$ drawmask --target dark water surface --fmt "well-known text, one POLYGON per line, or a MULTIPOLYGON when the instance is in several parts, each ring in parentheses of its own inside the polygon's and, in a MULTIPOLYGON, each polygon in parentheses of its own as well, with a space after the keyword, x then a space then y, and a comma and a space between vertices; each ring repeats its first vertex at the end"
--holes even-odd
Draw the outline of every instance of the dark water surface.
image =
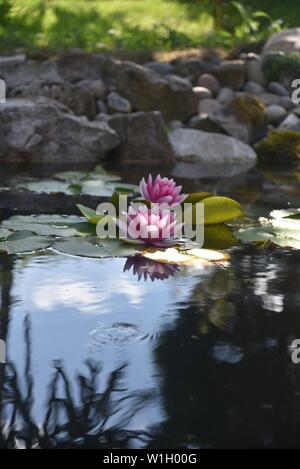
MULTIPOLYGON (((0 413, 2 434, 0 442, 3 447, 154 447, 159 448, 300 447, 300 365, 292 364, 290 347, 293 339, 300 338, 300 255, 298 251, 283 249, 265 251, 251 246, 236 246, 230 249, 231 259, 228 267, 210 266, 196 270, 189 268, 159 272, 165 280, 153 279, 153 269, 148 270, 148 277, 144 281, 145 266, 125 264, 127 259, 99 260, 66 256, 50 251, 34 255, 10 256, 0 254, 0 281, 1 291, 0 316, 1 338, 7 341, 7 365, 1 365, 0 413)), ((299 174, 256 173, 214 181, 182 181, 188 190, 210 190, 232 196, 242 202, 252 216, 267 215, 272 208, 300 207, 299 174)), ((124 175, 124 181, 135 182, 135 175, 124 175)))

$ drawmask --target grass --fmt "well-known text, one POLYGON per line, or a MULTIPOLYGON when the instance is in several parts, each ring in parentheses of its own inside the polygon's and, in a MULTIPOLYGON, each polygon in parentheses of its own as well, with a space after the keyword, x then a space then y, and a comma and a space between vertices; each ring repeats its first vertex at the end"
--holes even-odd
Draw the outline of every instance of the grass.
MULTIPOLYGON (((88 50, 110 50, 114 49, 134 51, 141 50, 163 50, 167 51, 184 48, 202 46, 223 46, 227 47, 233 45, 236 41, 232 34, 218 33, 213 33, 213 20, 209 10, 211 2, 195 0, 41 0, 11 0, 12 7, 8 21, 4 24, 0 21, 0 48, 5 51, 18 48, 27 50, 44 49, 54 50, 73 47, 78 47, 88 50)), ((292 0, 278 1, 274 0, 246 1, 247 6, 253 5, 255 9, 265 10, 275 19, 279 17, 285 18, 288 25, 295 25, 300 14, 300 4, 292 0)), ((9 0, 0 0, 0 8, 2 3, 9 0)))
POLYGON ((201 8, 190 7, 186 2, 162 0, 55 0, 14 0, 10 21, 0 34, 1 49, 22 48, 39 48, 58 49, 72 47, 78 47, 89 50, 114 49, 139 50, 147 49, 166 50, 184 47, 191 47, 199 45, 212 30, 212 18, 201 8))

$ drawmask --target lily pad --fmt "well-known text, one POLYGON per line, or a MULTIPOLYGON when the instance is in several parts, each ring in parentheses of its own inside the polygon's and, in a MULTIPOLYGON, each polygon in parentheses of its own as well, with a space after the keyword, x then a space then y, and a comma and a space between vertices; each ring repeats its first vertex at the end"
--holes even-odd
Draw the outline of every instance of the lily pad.
POLYGON ((273 210, 270 214, 271 217, 276 219, 289 218, 297 219, 300 218, 300 209, 282 209, 280 210, 273 210))
POLYGON ((230 259, 230 255, 226 253, 220 251, 208 249, 204 249, 194 248, 195 249, 188 250, 187 253, 198 259, 202 260, 202 259, 209 262, 225 262, 229 260, 230 259))
POLYGON ((192 193, 188 194, 187 198, 182 202, 182 204, 186 203, 190 203, 194 204, 199 202, 206 198, 213 196, 214 195, 208 192, 198 192, 196 193, 192 193))
POLYGON ((235 233, 235 235, 240 241, 245 242, 258 242, 270 240, 274 237, 274 233, 265 229, 262 227, 250 227, 246 228, 242 228, 235 233))
POLYGON ((169 248, 164 250, 160 249, 155 250, 151 249, 146 250, 141 253, 146 258, 156 262, 181 265, 188 264, 196 258, 192 255, 188 254, 185 252, 181 252, 175 248, 169 248))
POLYGON ((217 224, 226 222, 240 217, 244 215, 243 209, 239 203, 234 200, 227 197, 217 196, 213 196, 202 199, 201 201, 204 205, 204 221, 205 225, 217 224))
POLYGON ((215 224, 213 225, 206 225, 204 228, 204 248, 211 249, 218 249, 222 250, 230 248, 237 244, 238 241, 232 232, 231 228, 223 224, 215 224))
POLYGON ((105 182, 98 179, 89 179, 82 182, 81 193, 87 195, 102 197, 111 197, 115 191, 129 194, 133 194, 138 191, 138 187, 134 185, 122 183, 122 184, 115 182, 105 182))
POLYGON ((284 237, 292 238, 300 240, 300 220, 284 217, 286 218, 268 219, 261 218, 260 221, 263 226, 270 227, 272 231, 277 235, 284 237))
POLYGON ((5 228, 0 228, 0 240, 3 240, 7 238, 11 233, 12 232, 5 228))
POLYGON ((30 231, 38 235, 47 236, 67 237, 78 236, 88 236, 92 231, 91 226, 89 231, 87 226, 81 217, 77 216, 49 215, 32 215, 26 216, 16 215, 7 220, 3 221, 2 228, 8 229, 14 231, 30 231))
POLYGON ((39 236, 31 235, 33 236, 28 236, 21 238, 23 239, 7 240, 0 243, 0 252, 4 252, 11 255, 14 254, 18 254, 31 252, 35 252, 49 248, 52 244, 53 238, 43 236, 39 236))
POLYGON ((135 254, 138 252, 138 248, 115 239, 105 238, 107 239, 100 239, 96 237, 92 237, 88 238, 78 238, 60 239, 55 241, 53 247, 55 250, 61 253, 82 257, 93 258, 127 257, 135 254))
POLYGON ((15 187, 28 190, 32 192, 49 194, 54 193, 63 193, 69 195, 74 195, 74 189, 66 182, 49 179, 50 180, 28 181, 23 181, 16 183, 15 187))
POLYGON ((300 239, 286 238, 274 237, 272 241, 277 245, 281 247, 287 247, 299 250, 300 248, 300 239))
POLYGON ((93 224, 97 224, 103 217, 103 215, 98 215, 96 211, 88 207, 84 206, 80 204, 77 204, 77 207, 82 214, 89 222, 93 224))

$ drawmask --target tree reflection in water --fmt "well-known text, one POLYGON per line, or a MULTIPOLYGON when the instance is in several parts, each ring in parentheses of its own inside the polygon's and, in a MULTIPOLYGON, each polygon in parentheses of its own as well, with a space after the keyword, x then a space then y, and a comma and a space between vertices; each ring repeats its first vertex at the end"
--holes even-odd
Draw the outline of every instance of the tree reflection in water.
POLYGON ((78 374, 76 390, 80 404, 76 404, 72 391, 72 384, 62 364, 58 362, 54 364, 55 371, 48 387, 48 398, 45 408, 45 418, 41 424, 36 423, 32 415, 34 400, 32 391, 34 384, 31 360, 31 326, 29 316, 26 316, 24 325, 26 362, 24 371, 25 385, 23 390, 15 365, 11 363, 2 366, 2 384, 0 427, 0 448, 32 448, 52 449, 67 448, 128 448, 133 441, 140 446, 145 446, 151 440, 151 434, 145 431, 136 430, 127 430, 133 418, 152 396, 150 392, 139 393, 128 395, 121 385, 122 377, 126 364, 120 367, 111 373, 107 381, 104 391, 99 392, 99 379, 101 371, 101 365, 89 361, 85 363, 88 375, 78 374))
POLYGON ((220 271, 206 283, 201 281, 195 288, 189 303, 180 308, 176 327, 164 332, 156 349, 156 361, 164 378, 162 389, 165 407, 168 417, 161 431, 163 435, 151 442, 151 446, 173 448, 182 446, 218 448, 299 448, 300 408, 300 366, 292 364, 289 348, 293 339, 300 336, 299 295, 300 273, 299 252, 280 252, 269 253, 250 247, 237 250, 232 254, 230 270, 220 271))

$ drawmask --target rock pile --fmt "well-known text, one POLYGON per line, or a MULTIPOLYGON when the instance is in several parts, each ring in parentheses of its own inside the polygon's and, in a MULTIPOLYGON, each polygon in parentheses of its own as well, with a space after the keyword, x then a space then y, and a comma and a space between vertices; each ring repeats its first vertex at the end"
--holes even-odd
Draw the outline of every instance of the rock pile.
MULTIPOLYGON (((261 141, 267 141, 267 135, 271 132, 300 132, 300 108, 295 97, 293 80, 300 76, 300 27, 274 34, 266 43, 260 56, 252 53, 242 54, 234 60, 213 60, 209 62, 197 58, 176 60, 170 63, 150 62, 143 66, 127 61, 120 61, 108 56, 77 51, 59 55, 46 60, 29 60, 23 55, 0 57, 0 78, 5 81, 7 89, 7 103, 0 105, 0 161, 56 162, 62 160, 73 162, 94 162, 106 158, 118 158, 121 163, 153 165, 165 163, 172 164, 177 161, 189 164, 193 161, 211 167, 220 164, 246 171, 255 164, 256 156, 253 148, 258 148, 261 141)), ((276 160, 273 137, 272 150, 276 160)))

